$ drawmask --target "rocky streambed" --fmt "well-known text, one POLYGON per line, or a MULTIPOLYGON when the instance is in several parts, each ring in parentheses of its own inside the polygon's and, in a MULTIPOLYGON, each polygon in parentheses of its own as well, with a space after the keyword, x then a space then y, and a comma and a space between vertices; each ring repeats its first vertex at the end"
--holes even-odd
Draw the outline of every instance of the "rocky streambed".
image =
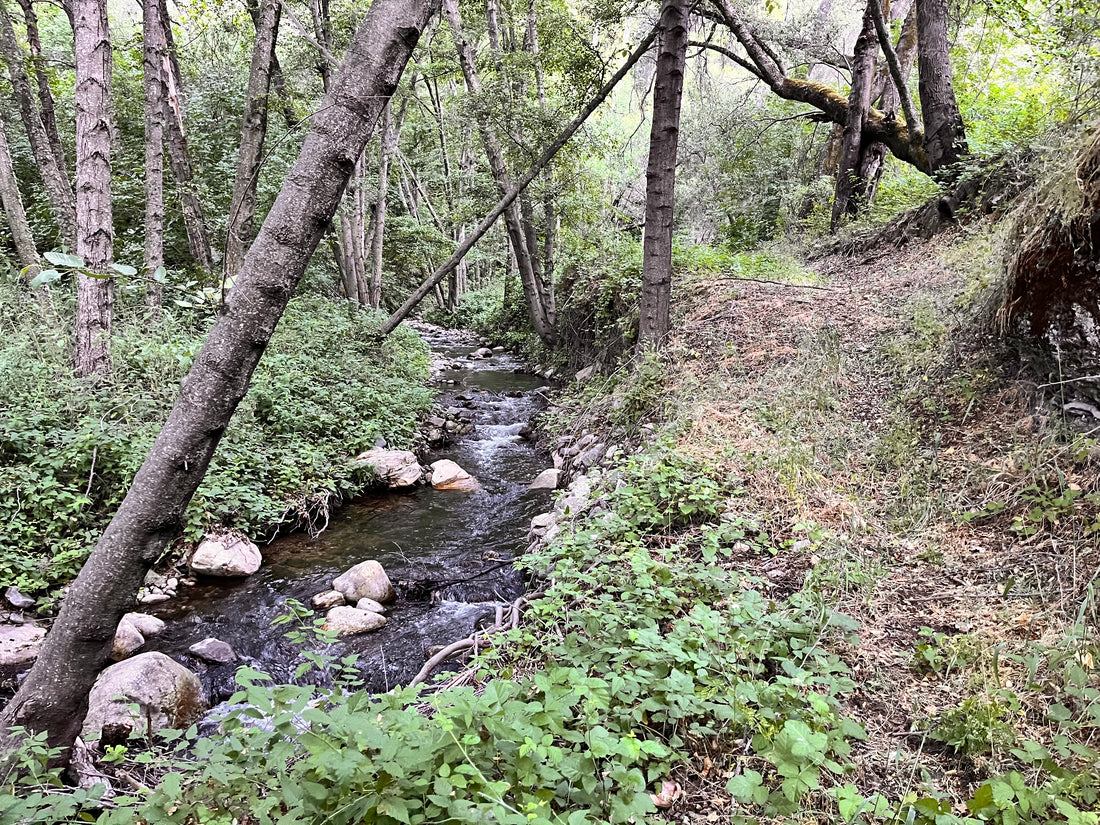
MULTIPOLYGON (((235 692, 234 672, 244 663, 269 674, 277 681, 292 681, 307 652, 323 652, 339 659, 353 653, 366 688, 379 691, 410 681, 433 650, 465 637, 524 592, 524 582, 511 563, 524 550, 532 516, 547 509, 553 480, 545 472, 550 460, 521 435, 529 419, 544 403, 544 379, 525 372, 521 364, 504 352, 490 350, 474 340, 433 328, 419 330, 432 346, 440 395, 437 413, 426 422, 431 451, 416 458, 431 470, 423 475, 394 464, 390 493, 369 494, 332 514, 327 529, 316 538, 297 533, 260 548, 261 564, 244 541, 227 555, 252 573, 234 577, 195 575, 184 569, 175 575, 151 576, 140 615, 122 623, 127 649, 118 651, 138 679, 160 679, 193 702, 196 688, 176 664, 196 675, 203 703, 211 707, 235 692), (383 607, 360 610, 332 585, 345 573, 367 562, 378 562, 392 586, 394 598, 383 607), (309 634, 288 637, 288 630, 308 630, 312 619, 279 624, 275 620, 292 612, 295 602, 324 616, 334 610, 373 616, 362 632, 346 632, 332 644, 309 634)), ((304 678, 324 682, 326 674, 314 671, 304 678)), ((333 628, 347 617, 341 613, 327 623, 333 628)), ((20 638, 41 634, 22 629, 20 638)))

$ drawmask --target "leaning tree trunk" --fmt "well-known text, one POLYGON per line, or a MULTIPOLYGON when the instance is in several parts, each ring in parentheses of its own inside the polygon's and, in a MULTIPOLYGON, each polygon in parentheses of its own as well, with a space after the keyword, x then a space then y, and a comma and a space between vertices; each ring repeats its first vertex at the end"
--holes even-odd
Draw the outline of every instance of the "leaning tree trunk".
POLYGON ((113 284, 110 274, 113 252, 111 188, 111 156, 110 92, 111 56, 106 0, 73 0, 76 67, 76 185, 77 255, 83 260, 85 270, 93 275, 77 273, 77 304, 75 369, 78 376, 108 373, 111 366, 110 355, 113 294, 113 284))
POLYGON ((20 262, 24 267, 33 266, 39 263, 39 258, 23 205, 17 181, 12 166, 10 150, 2 118, 0 118, 0 198, 9 226, 20 262))
POLYGON ((841 141, 840 161, 837 170, 834 199, 831 217, 831 228, 834 232, 848 215, 857 213, 864 199, 866 191, 866 181, 860 177, 859 163, 863 138, 863 128, 870 106, 871 87, 878 42, 871 5, 880 0, 869 0, 864 13, 862 27, 854 48, 851 85, 848 99, 847 116, 841 141))
POLYGON ((144 142, 145 154, 144 186, 145 204, 144 252, 144 273, 150 280, 146 287, 145 299, 154 314, 159 311, 163 298, 163 287, 155 277, 164 264, 164 203, 163 170, 165 107, 165 85, 164 70, 167 60, 167 43, 164 37, 165 22, 160 19, 160 0, 143 0, 143 57, 145 124, 144 142))
POLYGON ((372 240, 371 250, 372 268, 370 280, 370 306, 376 309, 380 308, 383 270, 383 247, 386 212, 386 201, 389 185, 391 160, 398 141, 399 126, 395 127, 391 106, 387 104, 383 110, 380 130, 381 138, 377 196, 375 210, 375 224, 372 240))
POLYGON ((70 746, 79 730, 87 704, 87 695, 99 670, 108 663, 116 627, 122 615, 132 607, 147 570, 179 532, 184 511, 203 478, 220 438, 248 387, 253 372, 309 260, 333 216, 347 180, 433 11, 430 0, 374 0, 350 45, 343 66, 314 118, 300 153, 246 257, 236 285, 183 384, 174 407, 119 508, 70 590, 33 668, 0 717, 0 731, 16 724, 47 733, 50 746, 70 746))
POLYGON ((687 40, 686 0, 663 0, 661 12, 661 38, 657 61, 647 173, 646 212, 643 246, 643 266, 639 324, 638 350, 661 347, 670 329, 670 307, 672 264, 675 175, 687 40))
POLYGON ((0 52, 8 66, 12 89, 26 131, 33 156, 44 186, 62 242, 71 249, 76 248, 76 229, 74 193, 65 169, 59 166, 42 119, 35 93, 23 65, 23 53, 17 42, 13 25, 7 10, 5 0, 0 0, 0 52))
POLYGON ((969 151, 964 126, 953 89, 947 24, 948 0, 916 0, 916 11, 918 46, 918 89, 924 125, 923 145, 933 174, 955 163, 969 151))
MULTIPOLYGON (((541 340, 550 347, 556 342, 556 330, 546 313, 541 290, 525 235, 518 205, 512 203, 504 211, 505 224, 519 269, 520 277, 534 330, 541 340)), ((443 0, 443 7, 452 31, 459 63, 471 96, 478 98, 482 93, 482 86, 475 66, 473 50, 465 39, 457 0, 443 0)), ((484 117, 478 117, 477 121, 492 175, 502 198, 514 187, 506 166, 502 147, 495 132, 484 117)))
POLYGON ((30 49, 42 119, 49 143, 58 167, 63 170, 67 170, 67 162, 57 123, 54 99, 49 83, 49 72, 47 62, 43 55, 37 17, 32 0, 18 0, 24 15, 28 45, 30 49))
POLYGON ((280 0, 259 0, 260 6, 255 18, 255 39, 250 69, 239 151, 227 229, 224 269, 226 277, 233 278, 239 271, 249 244, 255 212, 257 184, 268 120, 269 95, 281 9, 280 0))
POLYGON ((184 125, 181 97, 181 75, 166 0, 158 0, 158 15, 163 25, 163 35, 167 50, 167 57, 163 69, 163 79, 165 83, 165 138, 169 163, 175 181, 190 252, 200 268, 207 272, 213 271, 213 263, 209 233, 196 187, 194 171, 191 163, 184 125))

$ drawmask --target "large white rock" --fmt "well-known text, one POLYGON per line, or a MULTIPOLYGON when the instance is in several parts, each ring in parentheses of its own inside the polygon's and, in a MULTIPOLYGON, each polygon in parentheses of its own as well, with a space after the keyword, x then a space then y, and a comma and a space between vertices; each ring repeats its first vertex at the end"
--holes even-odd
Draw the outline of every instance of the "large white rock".
POLYGON ((372 559, 356 565, 335 579, 332 584, 333 589, 342 593, 346 601, 353 604, 364 598, 369 598, 381 603, 393 601, 396 595, 386 573, 380 563, 372 559))
POLYGON ((209 637, 190 646, 189 653, 203 661, 212 664, 226 664, 236 660, 237 656, 231 646, 223 641, 212 637, 209 637))
POLYGON ((157 652, 148 652, 108 667, 98 677, 89 695, 89 706, 81 734, 84 739, 99 739, 106 726, 111 739, 121 739, 130 736, 145 736, 162 729, 185 727, 206 710, 200 682, 196 675, 164 654, 157 652), (131 711, 130 704, 137 704, 137 712, 131 711))
POLYGON ((0 666, 20 666, 33 661, 37 657, 40 646, 46 634, 45 629, 32 624, 6 625, 0 626, 0 666))
POLYGON ((559 470, 556 468, 550 468, 543 471, 533 480, 529 486, 528 490, 553 490, 557 488, 559 475, 559 470))
POLYGON ((386 608, 376 600, 368 598, 361 598, 355 603, 355 608, 362 611, 384 614, 386 612, 386 608))
POLYGON ((258 570, 262 562, 262 556, 257 546, 246 539, 234 536, 227 536, 219 538, 206 538, 195 551, 190 563, 191 570, 198 574, 214 577, 241 577, 251 575, 258 570))
POLYGON ((123 621, 127 621, 146 639, 154 637, 162 633, 166 626, 164 621, 149 614, 136 612, 133 612, 123 615, 123 621))
POLYGON ((323 630, 335 632, 338 637, 359 634, 379 629, 386 624, 386 618, 378 613, 364 611, 350 606, 339 606, 331 609, 326 616, 326 620, 323 626, 323 630))
POLYGON ((387 449, 376 447, 359 455, 356 460, 371 467, 378 478, 392 488, 403 488, 417 485, 422 479, 423 471, 416 456, 412 452, 387 449))
POLYGON ((341 606, 345 604, 345 597, 341 592, 334 590, 330 590, 314 595, 311 600, 311 606, 316 609, 326 609, 337 606, 341 606))
POLYGON ((112 657, 116 662, 127 658, 145 644, 145 638, 141 633, 125 616, 118 625, 114 639, 112 653, 112 657))
POLYGON ((432 463, 431 483, 434 489, 451 490, 473 490, 479 487, 477 480, 452 460, 443 459, 432 463))

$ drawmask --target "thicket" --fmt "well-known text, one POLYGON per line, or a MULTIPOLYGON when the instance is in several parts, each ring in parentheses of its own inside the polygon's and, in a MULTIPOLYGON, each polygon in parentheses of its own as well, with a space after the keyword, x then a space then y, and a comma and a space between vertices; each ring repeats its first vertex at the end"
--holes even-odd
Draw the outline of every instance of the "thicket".
MULTIPOLYGON (((125 493, 171 407, 179 386, 213 321, 210 307, 171 307, 155 320, 146 320, 142 306, 124 295, 114 333, 114 372, 104 380, 75 378, 71 362, 72 297, 59 288, 50 295, 28 292, 17 273, 9 272, 0 282, 0 370, 5 376, 4 403, 0 409, 0 488, 12 492, 0 500, 0 579, 31 594, 47 593, 74 576, 125 493)), ((195 541, 205 531, 227 526, 263 540, 281 527, 307 527, 322 517, 332 503, 356 494, 370 482, 369 474, 350 459, 382 438, 396 447, 412 445, 419 419, 429 406, 427 348, 412 331, 399 330, 378 347, 370 338, 383 319, 378 313, 313 295, 293 299, 205 478, 186 515, 182 541, 195 541)))

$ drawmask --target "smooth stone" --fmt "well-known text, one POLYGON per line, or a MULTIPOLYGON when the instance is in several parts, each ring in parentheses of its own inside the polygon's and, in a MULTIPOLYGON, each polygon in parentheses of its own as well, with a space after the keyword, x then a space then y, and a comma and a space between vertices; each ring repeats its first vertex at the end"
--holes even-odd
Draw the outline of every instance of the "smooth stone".
POLYGON ((31 662, 37 657, 40 646, 46 635, 45 629, 33 624, 24 624, 20 625, 0 626, 0 666, 17 666, 31 662))
POLYGON ((157 636, 164 631, 166 626, 164 621, 154 616, 144 613, 133 612, 123 615, 123 621, 127 621, 136 628, 138 632, 147 639, 157 636))
POLYGON ((583 383, 591 379, 596 374, 598 367, 594 364, 577 372, 575 376, 576 381, 583 383))
POLYGON ((423 471, 415 454, 409 451, 391 450, 375 448, 359 455, 356 461, 369 466, 381 481, 386 483, 390 488, 404 488, 416 485, 422 480, 423 471))
POLYGON ((206 710, 201 683, 195 674, 162 653, 147 652, 108 667, 98 677, 89 695, 89 706, 81 734, 85 740, 98 739, 103 735, 111 742, 119 742, 131 736, 145 736, 166 728, 184 728, 206 710), (136 713, 130 709, 130 704, 138 705, 136 713))
POLYGON ((210 664, 224 664, 235 661, 238 657, 229 644, 212 637, 209 637, 190 646, 188 650, 194 656, 210 664))
POLYGON ((497 346, 492 348, 492 353, 496 354, 500 354, 505 352, 505 347, 501 346, 497 346))
POLYGON ((453 461, 444 459, 432 463, 431 486, 436 489, 447 490, 476 490, 479 486, 478 481, 453 461))
POLYGON ((116 661, 122 661, 130 656, 144 645, 146 640, 137 628, 124 617, 117 627, 112 650, 112 658, 116 661))
POLYGON ((370 598, 362 598, 357 601, 355 605, 356 609, 368 612, 383 614, 386 612, 386 608, 381 603, 370 598))
POLYGON ((556 489, 558 484, 559 470, 555 468, 550 468, 541 472, 531 483, 528 488, 530 490, 551 490, 556 489))
MULTIPOLYGON (((220 538, 205 538, 196 550, 190 562, 191 571, 198 574, 213 577, 243 577, 255 573, 261 565, 262 557, 258 547, 246 539, 234 536, 228 536, 220 538)), ((167 579, 166 590, 173 590, 178 583, 178 579, 167 579)))
POLYGON ((355 603, 364 598, 369 598, 381 603, 387 603, 394 600, 396 596, 391 583, 381 564, 373 560, 368 560, 356 565, 335 579, 332 584, 334 590, 340 591, 348 602, 355 603))
POLYGON ((155 605, 170 600, 171 596, 163 593, 147 592, 140 596, 138 600, 141 605, 155 605))
POLYGON ((5 599, 14 607, 21 610, 31 608, 36 605, 36 600, 33 598, 24 594, 16 586, 9 586, 5 592, 5 599))
POLYGON ((493 350, 487 347, 480 347, 474 354, 480 358, 491 358, 493 354, 493 350))
POLYGON ((379 629, 386 624, 386 618, 380 614, 361 610, 348 606, 339 606, 331 609, 328 613, 322 630, 335 632, 338 637, 359 634, 379 629))
POLYGON ((311 600, 312 607, 316 609, 325 609, 345 605, 345 600, 344 594, 337 590, 330 590, 314 595, 311 600))

